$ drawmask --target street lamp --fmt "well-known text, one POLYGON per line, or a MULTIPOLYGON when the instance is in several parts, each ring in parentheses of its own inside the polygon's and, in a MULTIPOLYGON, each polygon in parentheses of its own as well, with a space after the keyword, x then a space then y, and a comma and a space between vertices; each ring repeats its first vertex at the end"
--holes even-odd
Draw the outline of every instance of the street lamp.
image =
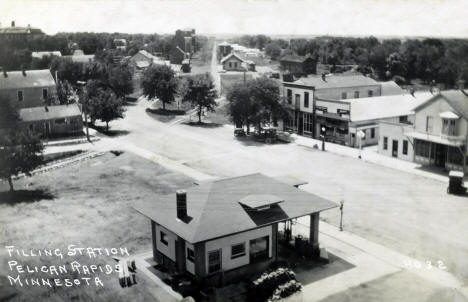
POLYGON ((361 156, 362 150, 362 141, 365 137, 365 133, 361 130, 359 130, 357 134, 357 135, 359 139, 359 154, 358 158, 360 159, 363 157, 361 156))
POLYGON ((321 132, 320 136, 322 140, 322 151, 325 151, 325 139, 326 129, 323 125, 321 128, 321 132))
POLYGON ((86 82, 84 81, 77 81, 76 83, 81 86, 83 87, 83 108, 85 123, 86 128, 86 132, 87 140, 90 142, 88 125, 87 110, 86 102, 87 104, 86 97, 86 82))

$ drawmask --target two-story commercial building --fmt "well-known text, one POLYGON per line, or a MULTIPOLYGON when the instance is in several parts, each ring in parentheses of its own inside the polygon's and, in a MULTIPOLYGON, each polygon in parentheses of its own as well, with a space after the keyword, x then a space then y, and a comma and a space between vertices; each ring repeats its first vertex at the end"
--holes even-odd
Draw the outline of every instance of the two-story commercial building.
POLYGON ((443 168, 447 170, 466 170, 466 162, 468 134, 468 92, 465 90, 451 90, 447 91, 441 91, 413 109, 413 114, 406 123, 411 124, 401 125, 404 121, 399 124, 384 124, 381 128, 381 135, 379 143, 379 152, 396 157, 422 164, 443 168), (399 156, 402 152, 404 156, 399 156))
POLYGON ((303 216, 310 216, 310 229, 308 242, 304 244, 312 254, 317 253, 319 246, 318 240, 319 212, 336 207, 335 203, 299 189, 296 185, 260 174, 253 174, 203 183, 185 190, 178 190, 175 195, 162 196, 153 201, 133 206, 136 210, 150 219, 153 244, 153 255, 156 262, 170 271, 186 274, 200 282, 216 285, 239 280, 251 274, 264 271, 269 264, 278 258, 278 224, 303 216))
POLYGON ((359 74, 351 75, 336 75, 304 77, 292 82, 283 82, 282 95, 285 103, 289 108, 289 117, 284 120, 284 129, 314 137, 319 137, 321 128, 325 128, 326 140, 334 142, 354 146, 359 146, 355 136, 358 130, 369 132, 366 141, 362 145, 377 144, 378 139, 376 119, 387 117, 385 113, 385 103, 391 103, 392 99, 380 98, 384 86, 387 94, 404 95, 405 91, 401 89, 396 89, 389 82, 381 83, 359 74), (370 110, 372 105, 383 108, 383 110, 370 110), (372 104, 375 99, 381 101, 372 104))

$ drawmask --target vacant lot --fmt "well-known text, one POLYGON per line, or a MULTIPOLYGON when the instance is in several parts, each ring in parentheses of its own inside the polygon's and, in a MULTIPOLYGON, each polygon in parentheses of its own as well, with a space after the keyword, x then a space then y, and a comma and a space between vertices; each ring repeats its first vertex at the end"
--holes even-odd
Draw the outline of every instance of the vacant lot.
MULTIPOLYGON (((0 235, 2 247, 0 251, 0 300, 8 296, 12 297, 11 301, 131 301, 155 300, 149 291, 156 290, 137 274, 138 285, 128 288, 120 288, 116 272, 110 275, 98 274, 105 287, 88 286, 51 289, 47 287, 10 287, 9 282, 6 278, 8 268, 6 251, 2 246, 11 245, 28 250, 59 248, 63 250, 70 244, 86 247, 126 247, 131 255, 151 248, 149 221, 130 208, 133 202, 139 200, 154 200, 158 195, 173 192, 176 188, 188 186, 192 183, 189 179, 162 168, 150 162, 125 153, 117 156, 111 153, 88 161, 76 166, 72 166, 16 181, 15 186, 23 200, 12 202, 7 193, 7 184, 0 182, 0 235)), ((15 257, 25 265, 56 265, 63 264, 60 259, 51 257, 15 257)), ((82 256, 71 260, 77 260, 82 264, 116 265, 112 257, 104 256, 93 259, 82 256)), ((52 277, 47 274, 41 274, 36 277, 52 277)), ((71 258, 64 258, 64 262, 71 258)))

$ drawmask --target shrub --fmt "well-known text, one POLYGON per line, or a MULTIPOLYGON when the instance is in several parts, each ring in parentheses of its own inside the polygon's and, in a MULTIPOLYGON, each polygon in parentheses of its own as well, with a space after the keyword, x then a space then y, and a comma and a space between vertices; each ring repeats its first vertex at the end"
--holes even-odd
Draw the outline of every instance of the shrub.
MULTIPOLYGON (((268 271, 262 274, 257 279, 253 280, 249 287, 249 297, 251 301, 268 301, 279 288, 284 285, 293 281, 295 282, 290 284, 301 284, 296 281, 295 277, 295 273, 291 270, 287 268, 280 267, 279 269, 273 270, 268 271)), ((285 294, 292 290, 294 285, 289 285, 292 286, 281 290, 279 294, 284 293, 285 294)))

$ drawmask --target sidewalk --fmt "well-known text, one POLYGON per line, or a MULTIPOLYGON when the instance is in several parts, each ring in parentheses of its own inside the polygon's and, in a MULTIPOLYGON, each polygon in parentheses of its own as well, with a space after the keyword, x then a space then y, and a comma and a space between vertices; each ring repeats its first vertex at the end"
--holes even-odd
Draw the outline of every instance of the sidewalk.
POLYGON ((153 256, 152 251, 141 253, 142 254, 135 255, 135 262, 138 272, 142 272, 146 278, 150 279, 156 286, 150 286, 149 288, 154 297, 159 301, 176 302, 181 301, 183 297, 178 293, 173 290, 170 286, 166 284, 152 272, 148 269, 153 265, 146 260, 148 259, 152 259, 153 256))
MULTIPOLYGON (((337 228, 320 220, 320 246, 326 248, 331 253, 354 265, 354 268, 304 286, 303 292, 308 301, 319 301, 329 296, 394 273, 404 271, 410 272, 432 283, 445 288, 457 289, 466 296, 467 290, 460 281, 447 271, 437 268, 434 266, 429 267, 425 263, 350 233, 344 231, 342 232, 337 228), (420 267, 413 264, 422 263, 420 267)), ((305 236, 308 234, 308 219, 304 219, 300 218, 299 222, 296 226, 296 232, 305 236)))
MULTIPOLYGON (((408 173, 444 182, 448 182, 448 176, 437 174, 417 169, 421 167, 421 165, 411 162, 390 157, 379 154, 371 148, 365 149, 364 148, 361 153, 361 159, 362 161, 376 164, 390 168, 397 169, 408 173)), ((359 149, 336 144, 328 142, 325 142, 325 149, 326 151, 358 159, 359 155, 359 149)), ((297 135, 295 142, 298 145, 311 148, 316 144, 320 151, 322 142, 319 140, 297 135)))

